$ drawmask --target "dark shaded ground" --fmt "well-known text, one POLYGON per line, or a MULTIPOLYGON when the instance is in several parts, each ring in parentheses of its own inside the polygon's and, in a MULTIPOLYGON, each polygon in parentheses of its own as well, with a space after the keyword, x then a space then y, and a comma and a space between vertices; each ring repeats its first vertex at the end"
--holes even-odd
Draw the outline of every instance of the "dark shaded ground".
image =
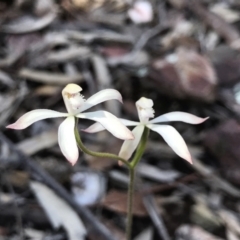
MULTIPOLYGON (((58 118, 40 121, 21 131, 7 130, 5 126, 15 121, 26 112, 35 109, 45 108, 65 112, 61 91, 66 84, 74 82, 82 86, 85 99, 102 89, 114 88, 120 91, 123 97, 124 105, 120 105, 117 101, 110 101, 96 106, 93 110, 104 109, 123 118, 137 120, 136 101, 143 96, 154 100, 155 117, 170 111, 184 111, 203 117, 210 116, 209 120, 200 125, 190 125, 176 122, 172 124, 181 134, 187 143, 195 163, 191 166, 175 154, 157 134, 151 133, 148 145, 138 170, 137 190, 135 194, 134 211, 133 239, 140 240, 164 239, 189 240, 214 240, 219 239, 236 240, 240 239, 240 127, 239 123, 240 111, 240 70, 240 3, 236 0, 208 0, 190 1, 184 0, 146 1, 152 11, 152 16, 147 16, 146 8, 138 10, 132 0, 64 0, 60 1, 40 0, 32 1, 28 0, 0 1, 0 147, 0 187, 0 239, 70 239, 75 240, 80 239, 84 232, 79 219, 83 221, 88 233, 86 239, 124 239, 124 231, 126 223, 127 180, 127 171, 113 160, 96 158, 84 155, 81 151, 78 163, 73 167, 65 160, 57 144, 57 129, 63 119, 58 118), (142 23, 136 22, 131 15, 136 14, 142 23)), ((84 142, 90 149, 118 153, 122 143, 105 131, 94 135, 81 133, 84 142)), ((89 126, 92 122, 82 119, 79 124, 79 129, 89 126)))

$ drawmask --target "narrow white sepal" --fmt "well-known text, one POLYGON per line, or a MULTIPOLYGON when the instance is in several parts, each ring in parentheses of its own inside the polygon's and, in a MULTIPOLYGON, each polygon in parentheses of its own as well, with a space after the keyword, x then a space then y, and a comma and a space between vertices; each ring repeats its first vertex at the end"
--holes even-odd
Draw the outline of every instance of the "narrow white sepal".
POLYGON ((119 155, 121 157, 127 160, 130 158, 137 147, 139 143, 144 130, 144 125, 139 125, 135 127, 132 132, 134 137, 134 140, 128 140, 124 141, 124 142, 120 150, 119 155))
MULTIPOLYGON (((90 126, 86 129, 83 129, 82 131, 90 133, 94 133, 99 132, 105 130, 105 128, 101 124, 97 122, 98 123, 95 123, 90 126)), ((118 118, 121 122, 122 123, 124 124, 122 125, 129 126, 135 126, 139 124, 140 123, 124 119, 118 118)))
POLYGON ((103 125, 103 127, 115 136, 116 137, 125 140, 134 138, 131 132, 128 128, 124 126, 118 118, 112 114, 106 111, 98 111, 94 112, 83 113, 76 115, 76 117, 80 118, 89 119, 98 122, 103 125))
POLYGON ((79 111, 82 112, 96 105, 105 101, 112 100, 117 100, 121 102, 122 104, 122 97, 120 93, 116 90, 112 89, 104 89, 106 90, 102 90, 93 95, 88 99, 86 101, 83 105, 84 106, 80 107, 79 111))
POLYGON ((82 129, 80 130, 88 133, 95 133, 105 130, 104 126, 101 124, 97 122, 91 125, 87 128, 86 129, 82 129))
POLYGON ((136 126, 140 124, 139 122, 132 121, 125 119, 119 118, 119 119, 121 122, 122 123, 126 126, 136 126))
POLYGON ((28 112, 21 117, 14 123, 7 126, 6 128, 9 128, 17 130, 24 129, 31 125, 32 124, 40 120, 51 118, 64 117, 68 116, 68 114, 66 113, 62 113, 55 111, 47 109, 36 109, 38 110, 33 110, 29 112, 28 112))
POLYGON ((182 158, 186 160, 190 163, 192 164, 192 161, 190 153, 184 140, 180 134, 178 133, 176 129, 171 126, 167 125, 160 125, 152 124, 148 124, 147 127, 161 135, 166 142, 172 149, 174 152, 182 158))
POLYGON ((165 114, 162 115, 156 118, 149 121, 149 123, 157 123, 164 122, 179 121, 191 124, 199 124, 207 120, 209 118, 202 118, 195 116, 195 115, 183 112, 175 111, 177 112, 172 112, 165 114))
POLYGON ((76 119, 72 116, 70 116, 64 120, 59 127, 58 132, 58 142, 61 150, 63 154, 69 162, 73 165, 77 162, 79 154, 77 145, 74 132, 75 120, 76 119))

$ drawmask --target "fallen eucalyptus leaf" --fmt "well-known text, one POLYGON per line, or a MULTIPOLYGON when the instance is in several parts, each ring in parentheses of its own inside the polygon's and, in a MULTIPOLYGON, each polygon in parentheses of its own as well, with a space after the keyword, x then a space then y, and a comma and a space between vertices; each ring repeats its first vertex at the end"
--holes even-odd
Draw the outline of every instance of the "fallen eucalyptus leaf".
POLYGON ((45 185, 39 182, 32 181, 30 184, 32 190, 45 211, 52 225, 56 229, 62 226, 66 230, 69 240, 85 240, 86 230, 82 222, 76 212, 62 199, 58 196, 49 188, 45 185))
POLYGON ((22 69, 21 69, 19 73, 19 77, 38 82, 50 84, 63 85, 74 82, 78 82, 82 81, 83 78, 81 74, 79 74, 72 76, 67 75, 59 73, 53 73, 45 71, 41 71, 24 68, 22 69))
POLYGON ((156 167, 149 164, 143 163, 139 163, 137 169, 138 174, 143 177, 157 181, 164 182, 171 182, 175 180, 177 178, 181 176, 181 174, 175 170, 162 170, 156 167))
POLYGON ((12 22, 2 26, 1 31, 8 33, 17 34, 29 33, 30 32, 37 31, 49 25, 56 17, 56 11, 52 10, 41 18, 35 18, 28 16, 26 16, 16 19, 12 22))
POLYGON ((49 148, 57 144, 57 130, 51 130, 53 131, 48 131, 44 132, 41 134, 24 140, 17 144, 18 149, 25 153, 27 155, 32 155, 39 151, 44 149, 49 148))

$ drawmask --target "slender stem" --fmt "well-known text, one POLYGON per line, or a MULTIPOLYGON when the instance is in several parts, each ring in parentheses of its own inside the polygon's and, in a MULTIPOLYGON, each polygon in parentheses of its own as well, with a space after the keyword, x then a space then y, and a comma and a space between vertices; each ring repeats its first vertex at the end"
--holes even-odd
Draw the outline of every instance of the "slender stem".
POLYGON ((131 240, 132 226, 132 209, 133 201, 134 187, 135 173, 135 169, 143 154, 145 149, 148 138, 149 133, 149 129, 146 127, 145 126, 144 131, 142 137, 134 156, 130 164, 129 169, 129 176, 128 195, 128 204, 127 223, 126 240, 131 240))
POLYGON ((137 165, 141 158, 143 154, 144 153, 148 138, 149 133, 149 129, 146 127, 145 126, 144 131, 142 137, 135 154, 130 164, 131 166, 131 167, 135 168, 136 164, 137 165))
POLYGON ((114 154, 110 153, 102 152, 98 152, 92 151, 85 147, 83 143, 82 142, 80 135, 78 131, 77 124, 77 120, 76 122, 74 132, 75 132, 75 136, 77 143, 79 147, 83 152, 92 156, 104 158, 112 158, 112 159, 120 161, 124 163, 128 168, 130 167, 130 163, 126 160, 114 154))
POLYGON ((119 160, 125 164, 128 167, 129 171, 129 176, 128 197, 128 206, 127 221, 127 225, 126 236, 127 240, 131 240, 132 230, 132 212, 133 200, 134 186, 135 168, 140 160, 144 152, 146 145, 149 133, 149 129, 145 126, 144 131, 140 142, 133 158, 131 162, 129 162, 126 160, 114 154, 102 152, 95 152, 90 150, 83 145, 77 126, 77 118, 74 130, 77 143, 79 147, 83 152, 92 156, 99 157, 111 158, 115 160, 119 160))
POLYGON ((127 217, 127 221, 126 238, 127 240, 131 240, 132 228, 132 210, 134 194, 134 185, 135 169, 134 167, 130 167, 129 170, 129 177, 128 194, 128 202, 127 217))

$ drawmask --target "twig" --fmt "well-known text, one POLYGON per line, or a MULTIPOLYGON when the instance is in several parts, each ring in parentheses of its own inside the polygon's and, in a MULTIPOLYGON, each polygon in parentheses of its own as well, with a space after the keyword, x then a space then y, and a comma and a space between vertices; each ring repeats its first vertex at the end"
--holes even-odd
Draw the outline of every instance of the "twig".
POLYGON ((157 230, 159 234, 163 240, 170 240, 170 237, 165 226, 163 221, 161 217, 157 212, 157 206, 155 201, 153 197, 154 196, 149 194, 143 197, 143 202, 157 230))
POLYGON ((129 53, 124 55, 125 56, 112 57, 107 60, 108 64, 114 66, 121 63, 126 64, 127 64, 132 61, 136 58, 138 53, 143 49, 150 39, 157 35, 161 32, 169 27, 169 24, 163 24, 161 23, 159 24, 151 29, 150 29, 143 33, 132 49, 129 53))
POLYGON ((231 196, 239 198, 240 196, 240 190, 225 180, 223 179, 217 174, 211 168, 204 164, 199 160, 197 158, 193 158, 193 164, 192 166, 198 173, 202 175, 208 184, 215 189, 219 189, 225 192, 231 196))
POLYGON ((140 193, 143 195, 151 194, 155 193, 159 193, 165 191, 175 188, 182 184, 186 184, 186 183, 195 181, 200 179, 202 177, 199 174, 195 173, 184 176, 176 181, 169 183, 167 183, 159 185, 148 187, 140 189, 140 193))
POLYGON ((141 50, 142 49, 143 49, 150 39, 161 33, 163 31, 170 27, 170 24, 167 17, 166 10, 166 3, 161 1, 161 2, 159 5, 158 13, 159 19, 159 24, 158 24, 154 27, 149 29, 142 34, 139 39, 134 46, 132 50, 132 52, 136 52, 141 50))
POLYGON ((156 26, 150 29, 143 33, 135 45, 132 51, 132 53, 134 53, 141 50, 147 43, 150 39, 157 35, 168 27, 170 26, 164 25, 161 23, 156 26))
POLYGON ((89 210, 84 207, 79 205, 75 202, 67 191, 53 178, 38 165, 16 148, 14 144, 3 134, 0 131, 0 140, 6 143, 12 151, 16 153, 19 157, 19 159, 29 171, 30 175, 35 179, 39 180, 39 178, 47 185, 51 188, 62 198, 71 206, 73 207, 83 220, 85 223, 89 233, 95 233, 99 240, 99 236, 101 240, 114 240, 116 239, 105 226, 100 223, 91 213, 89 210))

